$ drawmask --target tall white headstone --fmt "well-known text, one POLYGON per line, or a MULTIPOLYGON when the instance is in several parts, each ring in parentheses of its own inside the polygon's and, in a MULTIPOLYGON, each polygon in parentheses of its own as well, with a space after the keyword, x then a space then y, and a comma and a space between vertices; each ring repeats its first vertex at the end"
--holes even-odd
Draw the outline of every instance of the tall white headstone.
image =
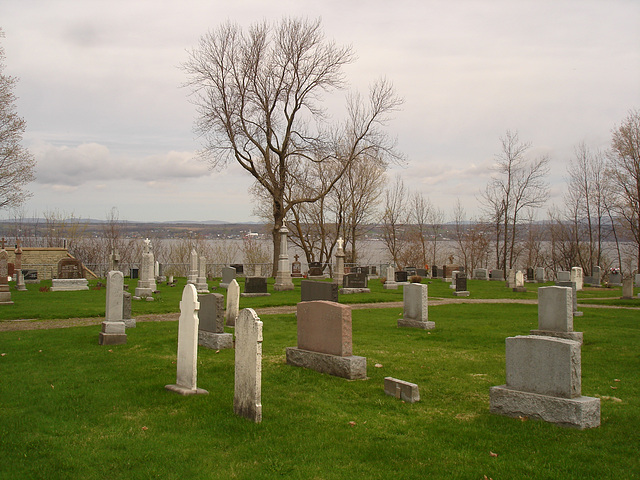
POLYGON ((198 275, 196 281, 196 288, 199 293, 209 293, 208 286, 206 278, 206 257, 202 256, 198 256, 198 275))
POLYGON ((135 290, 135 296, 142 297, 152 296, 153 292, 157 289, 155 278, 155 263, 150 241, 147 237, 144 242, 144 248, 142 256, 142 263, 139 282, 138 280, 138 285, 135 290))
POLYGON ((583 271, 581 267, 572 267, 570 277, 570 281, 576 283, 576 290, 580 292, 583 288, 583 271))
POLYGON ((248 308, 241 311, 236 324, 235 380, 234 397, 234 412, 257 423, 262 422, 261 383, 262 344, 263 338, 262 330, 263 324, 253 309, 248 308))
POLYGON ((125 344, 127 340, 125 329, 125 323, 123 320, 123 286, 124 280, 123 273, 119 271, 109 271, 107 277, 105 319, 102 323, 102 329, 99 335, 99 345, 110 345, 125 344))
POLYGON ((180 303, 180 311, 178 337, 177 362, 177 379, 175 384, 165 386, 166 389, 172 391, 185 395, 202 394, 207 394, 208 392, 197 387, 197 361, 198 339, 198 327, 199 321, 198 312, 200 305, 197 299, 197 290, 193 284, 187 284, 183 291, 182 300, 180 303))
POLYGON ((191 250, 189 259, 190 263, 190 268, 189 273, 187 279, 187 283, 195 285, 197 281, 198 271, 198 256, 194 247, 191 250))
POLYGON ((334 280, 338 285, 342 286, 343 282, 344 274, 344 263, 345 255, 343 246, 344 240, 340 237, 337 241, 337 248, 335 256, 336 260, 336 270, 334 280))
POLYGON ((289 261, 287 250, 287 240, 288 230, 283 221, 283 224, 279 231, 280 235, 280 253, 278 263, 278 268, 274 284, 274 290, 279 291, 293 290, 294 286, 291 277, 289 261))

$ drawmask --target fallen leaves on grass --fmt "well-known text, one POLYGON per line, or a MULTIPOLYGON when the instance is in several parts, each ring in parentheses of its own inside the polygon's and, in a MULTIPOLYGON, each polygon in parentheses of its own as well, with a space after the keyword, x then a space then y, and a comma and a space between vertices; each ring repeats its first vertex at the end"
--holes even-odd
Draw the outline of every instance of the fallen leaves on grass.
POLYGON ((354 421, 350 421, 349 424, 351 426, 355 426, 356 424, 356 422, 354 421))
POLYGON ((498 457, 498 454, 491 451, 489 453, 491 457, 498 457))
POLYGON ((53 390, 55 388, 53 384, 50 385, 53 390))
POLYGON ((148 427, 144 426, 142 426, 142 430, 144 431, 148 430, 148 427))
POLYGON ((6 353, 2 353, 1 355, 0 353, 0 356, 4 357, 5 355, 6 357, 6 353))
POLYGON ((377 363, 373 366, 376 368, 381 368, 384 366, 381 364, 377 363))

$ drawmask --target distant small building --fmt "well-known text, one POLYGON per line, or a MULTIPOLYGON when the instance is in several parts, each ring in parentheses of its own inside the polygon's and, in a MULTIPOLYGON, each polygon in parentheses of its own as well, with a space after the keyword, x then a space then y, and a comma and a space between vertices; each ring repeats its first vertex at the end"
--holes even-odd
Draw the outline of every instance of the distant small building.
MULTIPOLYGON (((58 262, 64 258, 74 258, 66 248, 38 248, 22 247, 22 271, 28 270, 37 271, 37 280, 42 280, 56 278, 58 271, 58 262)), ((15 248, 8 246, 6 248, 8 255, 8 262, 12 264, 15 263, 15 248)), ((94 273, 85 268, 85 277, 94 277, 94 273)))

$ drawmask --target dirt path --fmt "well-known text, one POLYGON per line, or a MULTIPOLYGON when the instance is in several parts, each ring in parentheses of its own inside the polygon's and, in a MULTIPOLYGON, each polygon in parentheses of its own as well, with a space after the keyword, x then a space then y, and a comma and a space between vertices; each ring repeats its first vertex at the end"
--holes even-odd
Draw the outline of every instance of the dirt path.
MULTIPOLYGON (((64 328, 94 325, 100 325, 104 319, 103 317, 93 317, 91 318, 79 318, 40 320, 26 319, 0 321, 0 332, 64 328)), ((460 298, 432 298, 429 302, 430 306, 458 303, 485 304, 537 304, 537 299, 482 299, 460 298)), ((164 314, 140 315, 135 317, 137 322, 177 321, 180 313, 164 314)), ((274 307, 256 308, 257 315, 288 314, 295 313, 297 306, 280 306, 274 307)), ((402 308, 403 302, 382 302, 380 303, 351 304, 351 309, 402 308)), ((640 310, 640 307, 617 306, 581 303, 578 307, 593 308, 640 310)))

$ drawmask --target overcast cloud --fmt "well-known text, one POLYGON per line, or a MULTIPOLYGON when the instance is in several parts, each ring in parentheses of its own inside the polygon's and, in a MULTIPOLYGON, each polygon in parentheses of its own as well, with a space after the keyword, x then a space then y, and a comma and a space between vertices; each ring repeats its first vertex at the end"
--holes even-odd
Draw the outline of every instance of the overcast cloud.
MULTIPOLYGON (((35 195, 25 205, 28 214, 55 209, 82 217, 103 218, 115 206, 125 220, 255 220, 248 191, 252 178, 235 164, 222 171, 211 171, 194 153, 202 146, 192 132, 195 111, 182 84, 186 79, 179 67, 202 34, 229 19, 245 26, 263 19, 278 20, 286 15, 321 17, 327 37, 353 47, 359 59, 344 69, 352 88, 365 92, 372 81, 384 75, 406 101, 389 126, 409 164, 391 170, 390 178, 398 172, 410 189, 422 192, 449 215, 458 197, 470 217, 479 213, 476 197, 487 182, 505 130, 518 131, 522 141, 532 142, 532 155, 549 155, 552 161, 550 202, 560 202, 566 166, 577 143, 584 141, 593 149, 607 149, 611 131, 633 108, 640 108, 640 2, 633 0, 577 0, 341 1, 237 0, 233 2, 191 1, 7 0, 0 5, 0 25, 5 33, 6 73, 18 77, 18 110, 28 123, 24 141, 37 158, 37 180, 28 187, 35 195)), ((330 111, 340 118, 343 92, 328 100, 330 111)))

